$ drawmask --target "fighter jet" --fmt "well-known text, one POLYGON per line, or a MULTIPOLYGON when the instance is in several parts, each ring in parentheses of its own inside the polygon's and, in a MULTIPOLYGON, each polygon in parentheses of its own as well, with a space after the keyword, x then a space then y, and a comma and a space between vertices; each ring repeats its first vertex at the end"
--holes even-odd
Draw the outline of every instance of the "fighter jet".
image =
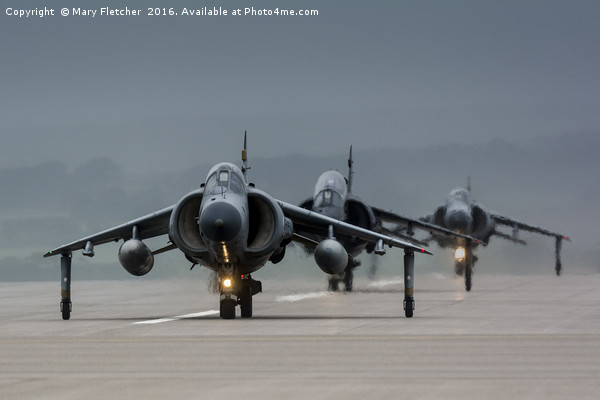
POLYGON ((221 319, 233 319, 236 315, 236 305, 240 306, 241 318, 252 317, 252 297, 262 291, 262 282, 252 279, 251 275, 269 261, 276 263, 283 259, 287 245, 293 240, 314 246, 314 257, 317 264, 326 274, 342 273, 348 262, 348 254, 334 235, 341 235, 354 237, 380 250, 386 246, 404 248, 404 270, 405 290, 404 307, 406 317, 412 317, 414 308, 413 285, 414 253, 432 254, 425 249, 408 242, 397 239, 277 200, 247 181, 247 158, 246 137, 245 135, 241 169, 230 162, 218 163, 211 168, 204 183, 197 189, 183 196, 176 204, 117 226, 58 247, 46 253, 44 257, 61 255, 61 312, 63 320, 69 320, 72 309, 71 294, 71 275, 72 253, 81 249, 84 256, 93 257, 95 246, 110 242, 123 240, 118 252, 118 258, 122 266, 131 274, 137 276, 145 275, 153 268, 155 255, 178 248, 193 265, 199 264, 215 272, 218 278, 221 319), (153 252, 142 240, 167 234, 170 244, 153 252), (317 232, 325 239, 316 242, 303 236, 308 232, 317 232))
POLYGON ((464 275, 466 291, 470 291, 472 286, 472 276, 474 264, 478 259, 471 250, 480 244, 486 246, 493 235, 521 244, 527 243, 518 237, 519 230, 541 234, 555 238, 555 274, 560 275, 562 266, 560 258, 560 252, 563 240, 571 241, 567 236, 515 220, 490 211, 478 203, 474 201, 471 195, 470 177, 466 189, 458 187, 453 189, 444 203, 438 207, 434 213, 422 218, 422 221, 477 238, 478 240, 472 242, 472 246, 466 246, 461 239, 444 236, 432 233, 429 238, 424 239, 420 242, 427 245, 432 239, 441 247, 454 249, 455 273, 459 276, 464 275), (512 228, 512 233, 510 234, 501 231, 499 226, 506 226, 512 228))
MULTIPOLYGON (((518 235, 519 230, 531 232, 548 236, 555 238, 555 271, 558 276, 561 272, 562 266, 560 258, 560 252, 562 245, 562 240, 570 240, 568 236, 539 227, 524 223, 516 220, 490 211, 473 200, 471 193, 470 177, 466 189, 458 187, 452 190, 444 204, 440 205, 434 213, 423 218, 425 222, 431 223, 459 232, 471 235, 480 239, 486 246, 492 236, 497 236, 521 244, 527 244, 518 235), (512 234, 508 234, 499 230, 499 226, 507 226, 512 228, 512 234)), ((464 275, 466 291, 470 291, 472 283, 471 279, 473 267, 478 258, 455 241, 433 235, 432 238, 442 247, 450 247, 454 248, 455 268, 457 275, 464 275)))
MULTIPOLYGON (((399 222, 406 226, 418 228, 430 233, 434 232, 441 237, 449 237, 453 240, 461 240, 465 246, 469 246, 471 242, 477 240, 472 237, 437 226, 370 206, 352 193, 353 167, 352 147, 351 145, 348 160, 348 175, 347 179, 338 171, 330 170, 321 174, 316 183, 313 196, 301 202, 300 207, 369 230, 411 242, 416 245, 423 245, 411 236, 412 232, 402 232, 387 229, 385 223, 399 222)), ((378 255, 385 255, 385 248, 375 243, 366 241, 356 236, 336 235, 338 240, 350 256, 346 268, 340 273, 330 274, 328 278, 328 289, 332 291, 339 291, 339 285, 342 281, 346 291, 352 291, 353 285, 354 269, 361 264, 356 257, 364 251, 378 255)), ((307 236, 314 240, 320 240, 324 239, 315 232, 309 232, 307 236)), ((307 252, 312 252, 312 246, 304 246, 307 252)), ((370 272, 376 267, 374 263, 370 272)))

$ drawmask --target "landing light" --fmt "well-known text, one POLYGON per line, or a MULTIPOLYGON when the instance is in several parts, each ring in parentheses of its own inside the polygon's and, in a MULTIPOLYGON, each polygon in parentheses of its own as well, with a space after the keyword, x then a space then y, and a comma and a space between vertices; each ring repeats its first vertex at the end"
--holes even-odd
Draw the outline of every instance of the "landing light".
POLYGON ((222 250, 223 257, 226 263, 229 263, 229 256, 227 248, 225 242, 221 242, 222 250))
POLYGON ((465 255, 465 249, 461 247, 460 247, 455 250, 454 256, 456 260, 460 260, 464 259, 465 255))
POLYGON ((226 288, 231 288, 232 284, 232 283, 231 279, 228 278, 223 280, 223 286, 226 288))

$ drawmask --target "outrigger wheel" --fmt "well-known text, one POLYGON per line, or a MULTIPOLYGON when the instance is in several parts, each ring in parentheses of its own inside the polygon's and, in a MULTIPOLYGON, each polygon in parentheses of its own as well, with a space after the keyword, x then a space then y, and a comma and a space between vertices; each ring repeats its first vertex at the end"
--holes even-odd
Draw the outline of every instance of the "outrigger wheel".
POLYGON ((62 315, 62 319, 64 320, 68 320, 70 319, 70 315, 72 308, 72 304, 70 300, 63 299, 60 304, 60 308, 62 315))
POLYGON ((408 318, 409 318, 413 317, 414 307, 415 309, 414 300, 413 298, 405 298, 404 303, 405 316, 408 318))

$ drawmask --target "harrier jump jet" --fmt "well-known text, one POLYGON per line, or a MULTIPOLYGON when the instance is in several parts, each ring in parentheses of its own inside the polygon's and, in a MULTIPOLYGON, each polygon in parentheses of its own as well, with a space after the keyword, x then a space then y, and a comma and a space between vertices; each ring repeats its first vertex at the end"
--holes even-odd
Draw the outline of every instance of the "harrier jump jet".
POLYGON ((335 236, 341 235, 354 237, 380 250, 386 246, 404 248, 404 274, 405 288, 404 307, 406 317, 412 317, 414 308, 413 287, 414 253, 432 254, 422 247, 277 200, 247 181, 246 137, 244 137, 244 148, 242 152, 242 168, 227 162, 217 164, 212 167, 200 188, 185 195, 176 204, 109 229, 58 247, 46 253, 44 257, 61 255, 61 311, 63 319, 69 320, 72 309, 70 289, 72 252, 82 250, 83 256, 94 257, 94 246, 123 240, 118 252, 119 261, 128 272, 137 276, 145 275, 153 268, 155 255, 178 248, 192 264, 200 264, 214 271, 219 279, 220 317, 232 320, 236 315, 236 305, 240 306, 241 318, 252 317, 252 297, 263 290, 261 283, 250 276, 269 261, 276 263, 283 259, 287 245, 293 240, 314 246, 314 257, 318 266, 328 274, 340 274, 347 266, 348 254, 335 236), (142 240, 167 234, 171 244, 154 251, 150 250, 142 240), (304 237, 305 232, 317 232, 323 239, 317 242, 304 237))
MULTIPOLYGON (((452 190, 444 203, 437 208, 433 214, 421 218, 420 222, 449 230, 475 238, 469 243, 462 238, 443 235, 431 231, 428 237, 422 239, 418 242, 422 245, 427 245, 433 240, 442 248, 450 248, 454 249, 455 272, 458 276, 464 276, 466 290, 471 291, 473 267, 478 258, 473 253, 473 249, 480 244, 486 246, 493 235, 521 244, 527 243, 518 237, 518 232, 521 230, 549 236, 555 238, 555 274, 560 275, 562 266, 560 258, 560 252, 563 240, 571 241, 567 236, 515 220, 490 211, 472 199, 470 178, 466 189, 458 187, 452 190), (506 226, 512 229, 512 233, 507 233, 500 230, 500 226, 506 226)), ((411 236, 414 235, 414 230, 401 219, 396 218, 390 231, 411 236)), ((396 217, 391 213, 387 212, 390 221, 396 217)))
MULTIPOLYGON (((522 230, 555 238, 555 274, 560 275, 562 267, 560 255, 563 240, 571 241, 568 236, 506 217, 488 210, 472 199, 470 178, 466 189, 458 187, 452 190, 444 203, 438 207, 434 213, 421 219, 425 222, 437 225, 453 231, 472 236, 480 240, 480 243, 487 244, 492 236, 497 236, 521 244, 527 243, 518 237, 518 232, 522 230), (500 231, 500 226, 506 226, 513 230, 510 234, 500 231)), ((458 240, 448 237, 432 234, 427 243, 431 240, 435 240, 440 247, 449 247, 454 249, 456 275, 464 275, 466 290, 471 290, 473 265, 477 260, 470 249, 466 247, 458 240)), ((479 242, 474 242, 475 247, 479 242)))

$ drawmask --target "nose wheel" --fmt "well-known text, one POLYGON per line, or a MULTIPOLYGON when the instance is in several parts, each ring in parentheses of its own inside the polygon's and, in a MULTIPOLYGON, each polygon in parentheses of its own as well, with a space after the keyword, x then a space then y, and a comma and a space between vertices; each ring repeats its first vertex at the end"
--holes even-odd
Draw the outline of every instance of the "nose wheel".
POLYGON ((455 260, 455 272, 457 276, 464 276, 465 286, 466 291, 470 291, 472 287, 472 278, 474 267, 475 262, 477 261, 477 257, 472 254, 472 250, 470 248, 466 250, 464 259, 460 260, 455 260))
POLYGON ((225 298, 220 300, 220 317, 223 319, 235 319, 235 310, 236 302, 234 299, 230 298, 225 298))

